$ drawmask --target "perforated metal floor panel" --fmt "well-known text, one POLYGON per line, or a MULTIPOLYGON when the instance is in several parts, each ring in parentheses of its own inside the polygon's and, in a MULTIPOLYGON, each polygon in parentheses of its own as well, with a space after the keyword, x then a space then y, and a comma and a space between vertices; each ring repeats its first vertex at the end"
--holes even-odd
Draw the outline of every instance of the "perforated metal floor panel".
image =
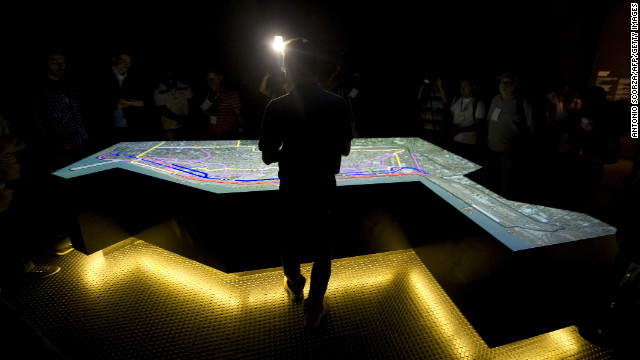
MULTIPOLYGON (((581 337, 573 326, 495 348, 489 348, 434 279, 412 249, 334 260, 328 292, 330 311, 315 331, 304 330, 303 307, 290 302, 283 288, 283 273, 281 268, 234 274, 227 274, 144 242, 133 239, 124 246, 90 255, 75 251, 65 256, 52 258, 47 262, 63 267, 59 274, 4 290, 2 295, 58 349, 71 359, 340 359, 348 358, 391 359, 610 359, 608 350, 592 345, 581 337)), ((305 264, 302 269, 304 276, 309 276, 312 264, 305 264)))

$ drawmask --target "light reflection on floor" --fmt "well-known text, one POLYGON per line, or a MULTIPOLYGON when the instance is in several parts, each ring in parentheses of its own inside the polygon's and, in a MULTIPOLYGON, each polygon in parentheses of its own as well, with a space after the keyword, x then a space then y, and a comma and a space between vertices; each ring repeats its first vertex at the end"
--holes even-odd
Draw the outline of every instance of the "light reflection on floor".
MULTIPOLYGON (((132 239, 125 246, 88 255, 75 251, 65 257, 52 258, 64 268, 59 275, 42 282, 16 289, 12 296, 17 308, 59 349, 73 358, 109 359, 134 358, 174 359, 179 358, 207 359, 242 358, 276 359, 361 357, 387 359, 398 358, 487 359, 608 359, 609 352, 585 341, 573 326, 494 348, 489 348, 411 249, 334 260, 328 295, 331 310, 319 328, 312 332, 303 329, 304 319, 301 306, 290 303, 282 287, 282 268, 276 268, 246 273, 228 274, 177 255, 145 242, 132 239)), ((304 264, 301 271, 309 279, 311 264, 304 264)))

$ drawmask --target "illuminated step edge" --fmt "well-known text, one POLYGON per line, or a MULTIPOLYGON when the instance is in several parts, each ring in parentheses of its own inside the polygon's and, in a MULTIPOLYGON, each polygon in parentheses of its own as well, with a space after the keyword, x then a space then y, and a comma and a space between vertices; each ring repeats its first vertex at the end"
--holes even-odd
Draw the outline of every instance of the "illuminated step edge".
MULTIPOLYGON (((331 281, 327 293, 333 309, 327 321, 343 326, 347 322, 353 322, 356 314, 349 312, 362 311, 362 304, 383 298, 391 298, 391 304, 402 305, 400 312, 409 313, 411 331, 427 334, 438 342, 440 351, 446 353, 447 358, 483 358, 559 359, 570 358, 601 358, 607 351, 589 343, 579 335, 575 326, 565 328, 491 349, 484 342, 445 293, 412 249, 395 251, 333 260, 331 281)), ((167 291, 174 292, 176 287, 189 288, 188 294, 205 299, 231 314, 247 313, 256 315, 256 321, 260 320, 260 309, 279 309, 283 310, 291 306, 282 287, 283 274, 280 267, 247 272, 228 274, 175 254, 145 242, 131 238, 106 251, 101 251, 87 257, 84 270, 85 282, 98 292, 116 288, 119 281, 126 281, 126 273, 150 273, 167 287, 167 291)), ((301 269, 304 276, 310 278, 311 264, 302 264, 301 269)), ((304 292, 308 293, 309 281, 304 292)))

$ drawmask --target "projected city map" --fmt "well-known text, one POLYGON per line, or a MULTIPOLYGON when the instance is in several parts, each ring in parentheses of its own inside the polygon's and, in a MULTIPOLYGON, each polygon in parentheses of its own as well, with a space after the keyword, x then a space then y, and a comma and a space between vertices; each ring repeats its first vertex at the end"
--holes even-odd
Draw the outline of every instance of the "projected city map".
MULTIPOLYGON (((494 236, 513 251, 614 234, 616 228, 585 214, 508 200, 470 180, 465 175, 478 170, 480 166, 419 138, 357 138, 352 141, 352 149, 349 157, 343 157, 340 173, 336 175, 338 186, 417 181, 423 184, 494 236)), ((215 193, 226 193, 277 190, 279 181, 277 164, 264 165, 256 140, 228 141, 134 142, 120 143, 57 171, 53 174, 68 179, 115 168, 119 168, 215 193)), ((305 164, 310 170, 315 165, 305 164)))

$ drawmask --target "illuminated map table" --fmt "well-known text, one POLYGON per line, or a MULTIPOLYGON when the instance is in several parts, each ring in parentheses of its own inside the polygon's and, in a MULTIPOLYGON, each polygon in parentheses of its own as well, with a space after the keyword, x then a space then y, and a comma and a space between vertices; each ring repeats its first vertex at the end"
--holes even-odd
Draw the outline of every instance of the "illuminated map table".
MULTIPOLYGON (((343 159, 340 173, 336 176, 339 186, 376 184, 402 182, 420 182, 512 250, 520 250, 615 234, 616 228, 585 214, 508 200, 494 193, 465 177, 481 167, 419 138, 359 138, 353 140, 351 154, 343 159)), ((72 179, 112 169, 122 169, 199 190, 217 194, 246 193, 278 189, 277 165, 264 165, 255 140, 239 141, 201 141, 120 143, 53 173, 63 179, 72 179)), ((315 164, 304 164, 311 169, 315 164)), ((164 194, 161 196, 174 196, 177 194, 164 194)))

